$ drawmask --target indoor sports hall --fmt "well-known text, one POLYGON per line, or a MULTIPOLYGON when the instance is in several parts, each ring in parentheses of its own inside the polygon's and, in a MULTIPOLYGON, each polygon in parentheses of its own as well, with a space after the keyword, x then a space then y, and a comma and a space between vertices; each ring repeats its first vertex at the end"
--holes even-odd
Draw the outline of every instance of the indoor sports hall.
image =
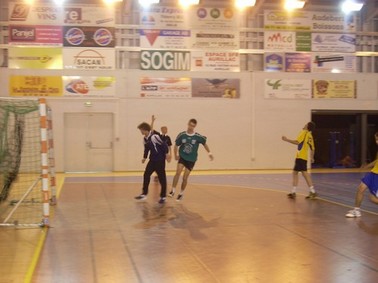
POLYGON ((378 211, 376 187, 378 140, 378 5, 376 0, 35 0, 1 0, 0 6, 0 177, 0 283, 20 282, 47 283, 183 283, 187 282, 336 283, 352 282, 375 283, 378 277, 378 211))

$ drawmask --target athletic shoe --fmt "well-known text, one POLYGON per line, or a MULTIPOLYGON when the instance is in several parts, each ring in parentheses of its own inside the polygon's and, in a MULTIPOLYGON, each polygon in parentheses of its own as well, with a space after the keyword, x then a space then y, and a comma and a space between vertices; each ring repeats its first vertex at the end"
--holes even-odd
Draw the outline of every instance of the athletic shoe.
POLYGON ((142 194, 137 196, 134 198, 137 200, 144 200, 148 197, 146 195, 142 194))
POLYGON ((354 209, 352 210, 350 210, 345 216, 348 218, 354 218, 361 217, 361 213, 360 210, 354 209))
POLYGON ((179 194, 176 200, 177 201, 181 201, 183 198, 183 194, 179 194))
POLYGON ((296 193, 291 193, 287 194, 288 198, 295 199, 296 197, 296 193))
POLYGON ((161 199, 157 202, 160 204, 164 204, 166 202, 166 198, 165 197, 163 198, 159 198, 161 199))
POLYGON ((173 197, 175 193, 176 192, 172 191, 170 192, 169 192, 168 196, 171 197, 173 197))
POLYGON ((315 191, 315 193, 310 192, 308 196, 304 197, 307 199, 315 199, 318 195, 315 191))

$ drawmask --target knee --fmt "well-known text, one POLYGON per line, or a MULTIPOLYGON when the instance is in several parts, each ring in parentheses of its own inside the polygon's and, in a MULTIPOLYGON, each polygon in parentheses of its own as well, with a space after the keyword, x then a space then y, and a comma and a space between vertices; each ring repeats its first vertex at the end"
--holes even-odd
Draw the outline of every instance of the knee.
POLYGON ((370 199, 373 203, 378 204, 378 197, 375 196, 371 194, 370 197, 370 199))

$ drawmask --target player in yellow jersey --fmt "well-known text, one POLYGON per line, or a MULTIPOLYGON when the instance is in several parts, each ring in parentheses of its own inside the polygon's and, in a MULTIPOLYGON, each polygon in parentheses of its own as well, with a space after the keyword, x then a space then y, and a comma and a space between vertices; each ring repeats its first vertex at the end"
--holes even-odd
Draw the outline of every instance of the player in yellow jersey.
POLYGON ((303 128, 299 134, 297 138, 292 140, 287 138, 286 136, 282 136, 282 140, 288 142, 297 146, 297 150, 294 168, 293 171, 293 187, 291 193, 288 194, 288 197, 294 199, 296 198, 296 191, 298 183, 298 176, 299 172, 301 172, 309 188, 310 192, 308 196, 305 197, 308 199, 312 199, 316 198, 317 194, 315 191, 311 176, 307 171, 307 163, 309 151, 311 155, 311 163, 315 162, 314 161, 314 157, 315 147, 312 132, 315 127, 315 123, 309 121, 303 128))
MULTIPOLYGON (((373 169, 364 176, 361 180, 361 182, 357 189, 355 200, 355 205, 354 209, 349 211, 345 216, 349 218, 353 218, 360 217, 361 215, 360 207, 363 199, 365 190, 369 188, 370 194, 370 199, 373 203, 378 204, 378 158, 376 160, 367 165, 366 168, 370 168, 373 167, 373 169)), ((375 139, 377 146, 378 144, 378 132, 375 132, 375 139)))

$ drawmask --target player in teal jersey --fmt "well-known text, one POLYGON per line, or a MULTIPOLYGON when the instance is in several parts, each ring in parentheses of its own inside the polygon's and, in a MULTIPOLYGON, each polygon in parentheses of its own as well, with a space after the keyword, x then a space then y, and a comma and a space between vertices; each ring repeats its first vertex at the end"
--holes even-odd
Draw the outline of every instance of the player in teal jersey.
POLYGON ((182 200, 184 191, 185 191, 187 184, 188 178, 197 160, 198 156, 198 149, 200 144, 202 144, 208 153, 210 160, 214 159, 209 147, 206 142, 207 138, 194 131, 194 129, 198 122, 194 119, 190 119, 188 123, 188 127, 186 131, 179 133, 175 141, 174 150, 175 159, 178 160, 177 168, 176 173, 173 180, 172 189, 169 194, 170 198, 174 196, 176 187, 178 183, 181 174, 184 169, 184 172, 181 186, 181 190, 177 198, 178 201, 182 200))

